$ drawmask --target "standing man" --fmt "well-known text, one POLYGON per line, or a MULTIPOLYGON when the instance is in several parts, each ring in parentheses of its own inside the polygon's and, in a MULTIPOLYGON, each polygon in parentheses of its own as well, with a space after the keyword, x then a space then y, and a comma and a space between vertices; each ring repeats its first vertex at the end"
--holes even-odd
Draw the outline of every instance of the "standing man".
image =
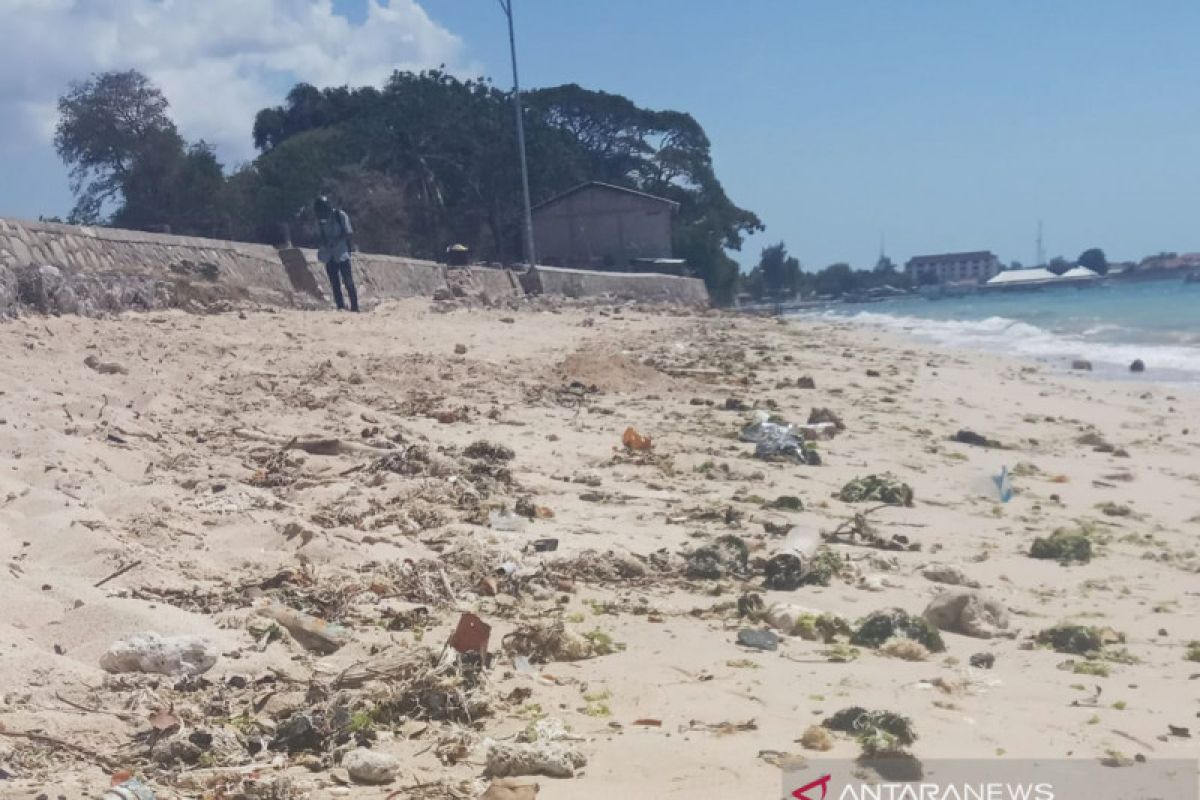
POLYGON ((351 254, 354 250, 352 237, 353 231, 349 217, 343 210, 334 208, 325 196, 320 196, 314 202, 314 209, 318 223, 320 238, 320 245, 317 258, 324 263, 338 310, 345 309, 341 284, 344 283, 352 312, 359 312, 356 288, 352 277, 351 254))

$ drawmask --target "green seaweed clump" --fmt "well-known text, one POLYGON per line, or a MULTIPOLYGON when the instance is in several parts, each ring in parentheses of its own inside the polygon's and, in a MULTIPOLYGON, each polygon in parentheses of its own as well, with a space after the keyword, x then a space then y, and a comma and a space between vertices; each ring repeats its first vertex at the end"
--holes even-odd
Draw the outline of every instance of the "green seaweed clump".
POLYGON ((852 735, 859 743, 865 756, 878 756, 903 754, 906 748, 912 745, 917 738, 910 719, 890 711, 871 711, 855 706, 839 711, 821 723, 827 729, 852 735))
POLYGON ((870 647, 876 649, 893 637, 905 638, 918 642, 932 653, 945 651, 946 647, 939 631, 923 618, 911 615, 899 607, 874 612, 862 620, 850 638, 850 644, 870 647))
POLYGON ((914 502, 914 492, 909 485, 901 482, 889 473, 879 475, 870 475, 854 479, 843 486, 837 495, 838 499, 851 503, 872 501, 899 506, 912 507, 914 502))
POLYGON ((1062 623, 1039 632, 1036 638, 1037 644, 1048 645, 1056 652, 1083 655, 1101 654, 1105 645, 1124 642, 1124 636, 1110 629, 1066 623, 1062 623))
POLYGON ((1087 563, 1091 560, 1093 553, 1091 540, 1083 529, 1058 528, 1048 537, 1038 537, 1033 541, 1029 555, 1034 558, 1056 560, 1063 564, 1072 562, 1087 563))

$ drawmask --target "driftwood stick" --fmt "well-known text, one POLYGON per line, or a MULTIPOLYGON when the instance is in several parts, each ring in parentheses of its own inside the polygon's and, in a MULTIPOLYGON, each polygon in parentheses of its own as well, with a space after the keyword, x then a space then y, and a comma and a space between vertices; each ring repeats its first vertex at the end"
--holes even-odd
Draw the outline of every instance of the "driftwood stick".
POLYGON ((234 429, 233 434, 241 438, 276 445, 284 449, 298 449, 313 455, 327 456, 353 453, 358 454, 385 455, 396 451, 355 442, 334 438, 306 437, 308 438, 278 436, 248 429, 234 429))
POLYGON ((128 572, 142 564, 142 560, 136 560, 123 566, 119 569, 94 584, 94 588, 98 588, 112 580, 128 572))
POLYGON ((116 764, 105 757, 83 746, 42 734, 18 731, 10 731, 0 728, 0 736, 15 738, 22 738, 73 752, 85 757, 109 771, 115 771, 117 768, 116 764))

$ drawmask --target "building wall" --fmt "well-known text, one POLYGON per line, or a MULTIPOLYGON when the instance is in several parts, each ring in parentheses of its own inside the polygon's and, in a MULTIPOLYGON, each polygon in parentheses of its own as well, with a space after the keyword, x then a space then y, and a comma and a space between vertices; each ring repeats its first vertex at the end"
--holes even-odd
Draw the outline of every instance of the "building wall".
POLYGON ((598 269, 624 268, 634 258, 671 258, 672 208, 670 204, 624 192, 593 186, 579 190, 533 212, 534 233, 539 262, 555 266, 598 269))
POLYGON ((577 299, 606 299, 669 303, 707 307, 710 303, 710 297, 703 281, 699 279, 660 274, 638 273, 619 273, 539 266, 530 270, 522 279, 528 293, 556 295, 577 299))
POLYGON ((913 258, 906 265, 906 271, 914 281, 919 281, 921 275, 931 273, 935 275, 939 282, 951 283, 962 282, 983 282, 1002 271, 999 259, 994 256, 989 257, 963 258, 957 259, 942 257, 927 259, 913 258))

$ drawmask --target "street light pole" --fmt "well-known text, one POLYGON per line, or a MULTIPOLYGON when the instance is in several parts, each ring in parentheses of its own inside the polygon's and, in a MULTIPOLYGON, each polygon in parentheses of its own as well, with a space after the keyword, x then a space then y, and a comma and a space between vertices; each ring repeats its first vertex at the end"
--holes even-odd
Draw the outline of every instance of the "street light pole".
POLYGON ((498 0, 507 18, 513 77, 513 92, 517 135, 521 172, 524 206, 524 243, 526 260, 530 266, 535 266, 537 262, 534 242, 529 182, 524 131, 523 114, 518 77, 512 5, 513 0, 498 0))

